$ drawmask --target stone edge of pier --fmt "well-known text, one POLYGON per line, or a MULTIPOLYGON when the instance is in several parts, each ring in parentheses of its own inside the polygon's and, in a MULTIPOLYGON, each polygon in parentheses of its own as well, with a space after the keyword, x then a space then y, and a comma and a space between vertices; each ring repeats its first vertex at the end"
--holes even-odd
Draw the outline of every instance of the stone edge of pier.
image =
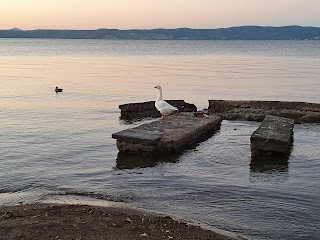
POLYGON ((251 100, 247 101, 225 100, 209 100, 209 105, 208 109, 210 114, 221 114, 224 120, 245 120, 262 122, 266 115, 271 115, 294 119, 295 123, 320 123, 320 104, 316 103, 299 102, 279 101, 259 101, 251 100))

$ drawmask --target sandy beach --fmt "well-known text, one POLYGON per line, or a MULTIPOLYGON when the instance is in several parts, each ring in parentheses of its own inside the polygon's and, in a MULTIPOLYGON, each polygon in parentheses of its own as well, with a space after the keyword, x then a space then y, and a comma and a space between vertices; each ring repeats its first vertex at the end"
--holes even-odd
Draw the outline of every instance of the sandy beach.
POLYGON ((215 231, 202 228, 202 227, 190 224, 182 220, 174 219, 169 216, 152 213, 146 211, 122 207, 107 207, 84 205, 54 204, 40 203, 36 204, 0 207, 0 240, 15 239, 31 239, 35 240, 50 239, 99 239, 122 240, 129 239, 133 240, 144 239, 158 240, 169 239, 191 240, 195 239, 204 240, 231 240, 242 239, 234 234, 218 229, 215 231))

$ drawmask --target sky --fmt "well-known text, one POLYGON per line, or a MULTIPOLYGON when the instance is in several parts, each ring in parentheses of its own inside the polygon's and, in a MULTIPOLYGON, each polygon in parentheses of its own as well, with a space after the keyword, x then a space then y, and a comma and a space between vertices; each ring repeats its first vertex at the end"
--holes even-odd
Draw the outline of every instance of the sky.
POLYGON ((16 27, 26 30, 31 29, 90 29, 107 28, 130 29, 176 28, 183 27, 206 29, 207 28, 221 28, 225 27, 249 25, 270 26, 285 26, 290 25, 313 26, 320 27, 320 0, 0 0, 0 29, 10 29, 16 27))

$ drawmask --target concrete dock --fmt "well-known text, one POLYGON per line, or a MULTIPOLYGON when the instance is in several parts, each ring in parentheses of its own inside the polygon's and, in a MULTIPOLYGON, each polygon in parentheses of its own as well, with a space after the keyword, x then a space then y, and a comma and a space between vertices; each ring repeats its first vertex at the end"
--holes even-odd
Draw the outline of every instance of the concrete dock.
POLYGON ((125 130, 112 134, 112 138, 117 139, 117 145, 118 149, 121 153, 144 156, 170 154, 180 152, 193 145, 210 137, 221 126, 222 117, 213 115, 214 116, 195 117, 193 113, 179 113, 181 114, 168 116, 165 120, 157 120, 153 122, 141 125, 137 127, 125 130))
MULTIPOLYGON (((143 118, 150 117, 157 118, 161 116, 159 112, 155 107, 155 101, 147 101, 149 102, 131 103, 120 105, 119 104, 119 108, 121 111, 121 118, 131 120, 129 119, 143 118)), ((197 107, 193 104, 189 103, 187 103, 183 100, 165 100, 170 104, 178 108, 180 112, 195 112, 197 111, 197 107)))
POLYGON ((296 123, 320 123, 320 104, 318 103, 295 102, 277 101, 242 101, 220 100, 209 100, 209 105, 208 109, 210 114, 222 114, 223 119, 230 120, 244 120, 259 121, 263 121, 264 117, 268 115, 280 116, 282 117, 294 119, 296 123))
POLYGON ((251 143, 251 148, 252 156, 269 155, 274 154, 278 154, 289 155, 292 142, 294 120, 286 118, 268 115, 265 118, 259 128, 253 132, 250 139, 251 143))

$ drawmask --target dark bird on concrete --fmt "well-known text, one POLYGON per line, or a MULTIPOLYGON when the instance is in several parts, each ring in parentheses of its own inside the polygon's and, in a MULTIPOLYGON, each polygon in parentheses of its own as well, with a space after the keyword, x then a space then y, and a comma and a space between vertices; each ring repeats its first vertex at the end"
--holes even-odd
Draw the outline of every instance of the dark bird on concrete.
POLYGON ((209 109, 204 109, 201 111, 194 112, 194 116, 197 117, 204 117, 205 115, 209 115, 208 110, 209 109))
POLYGON ((59 92, 63 92, 63 89, 62 88, 58 88, 56 85, 55 92, 57 93, 59 92))

